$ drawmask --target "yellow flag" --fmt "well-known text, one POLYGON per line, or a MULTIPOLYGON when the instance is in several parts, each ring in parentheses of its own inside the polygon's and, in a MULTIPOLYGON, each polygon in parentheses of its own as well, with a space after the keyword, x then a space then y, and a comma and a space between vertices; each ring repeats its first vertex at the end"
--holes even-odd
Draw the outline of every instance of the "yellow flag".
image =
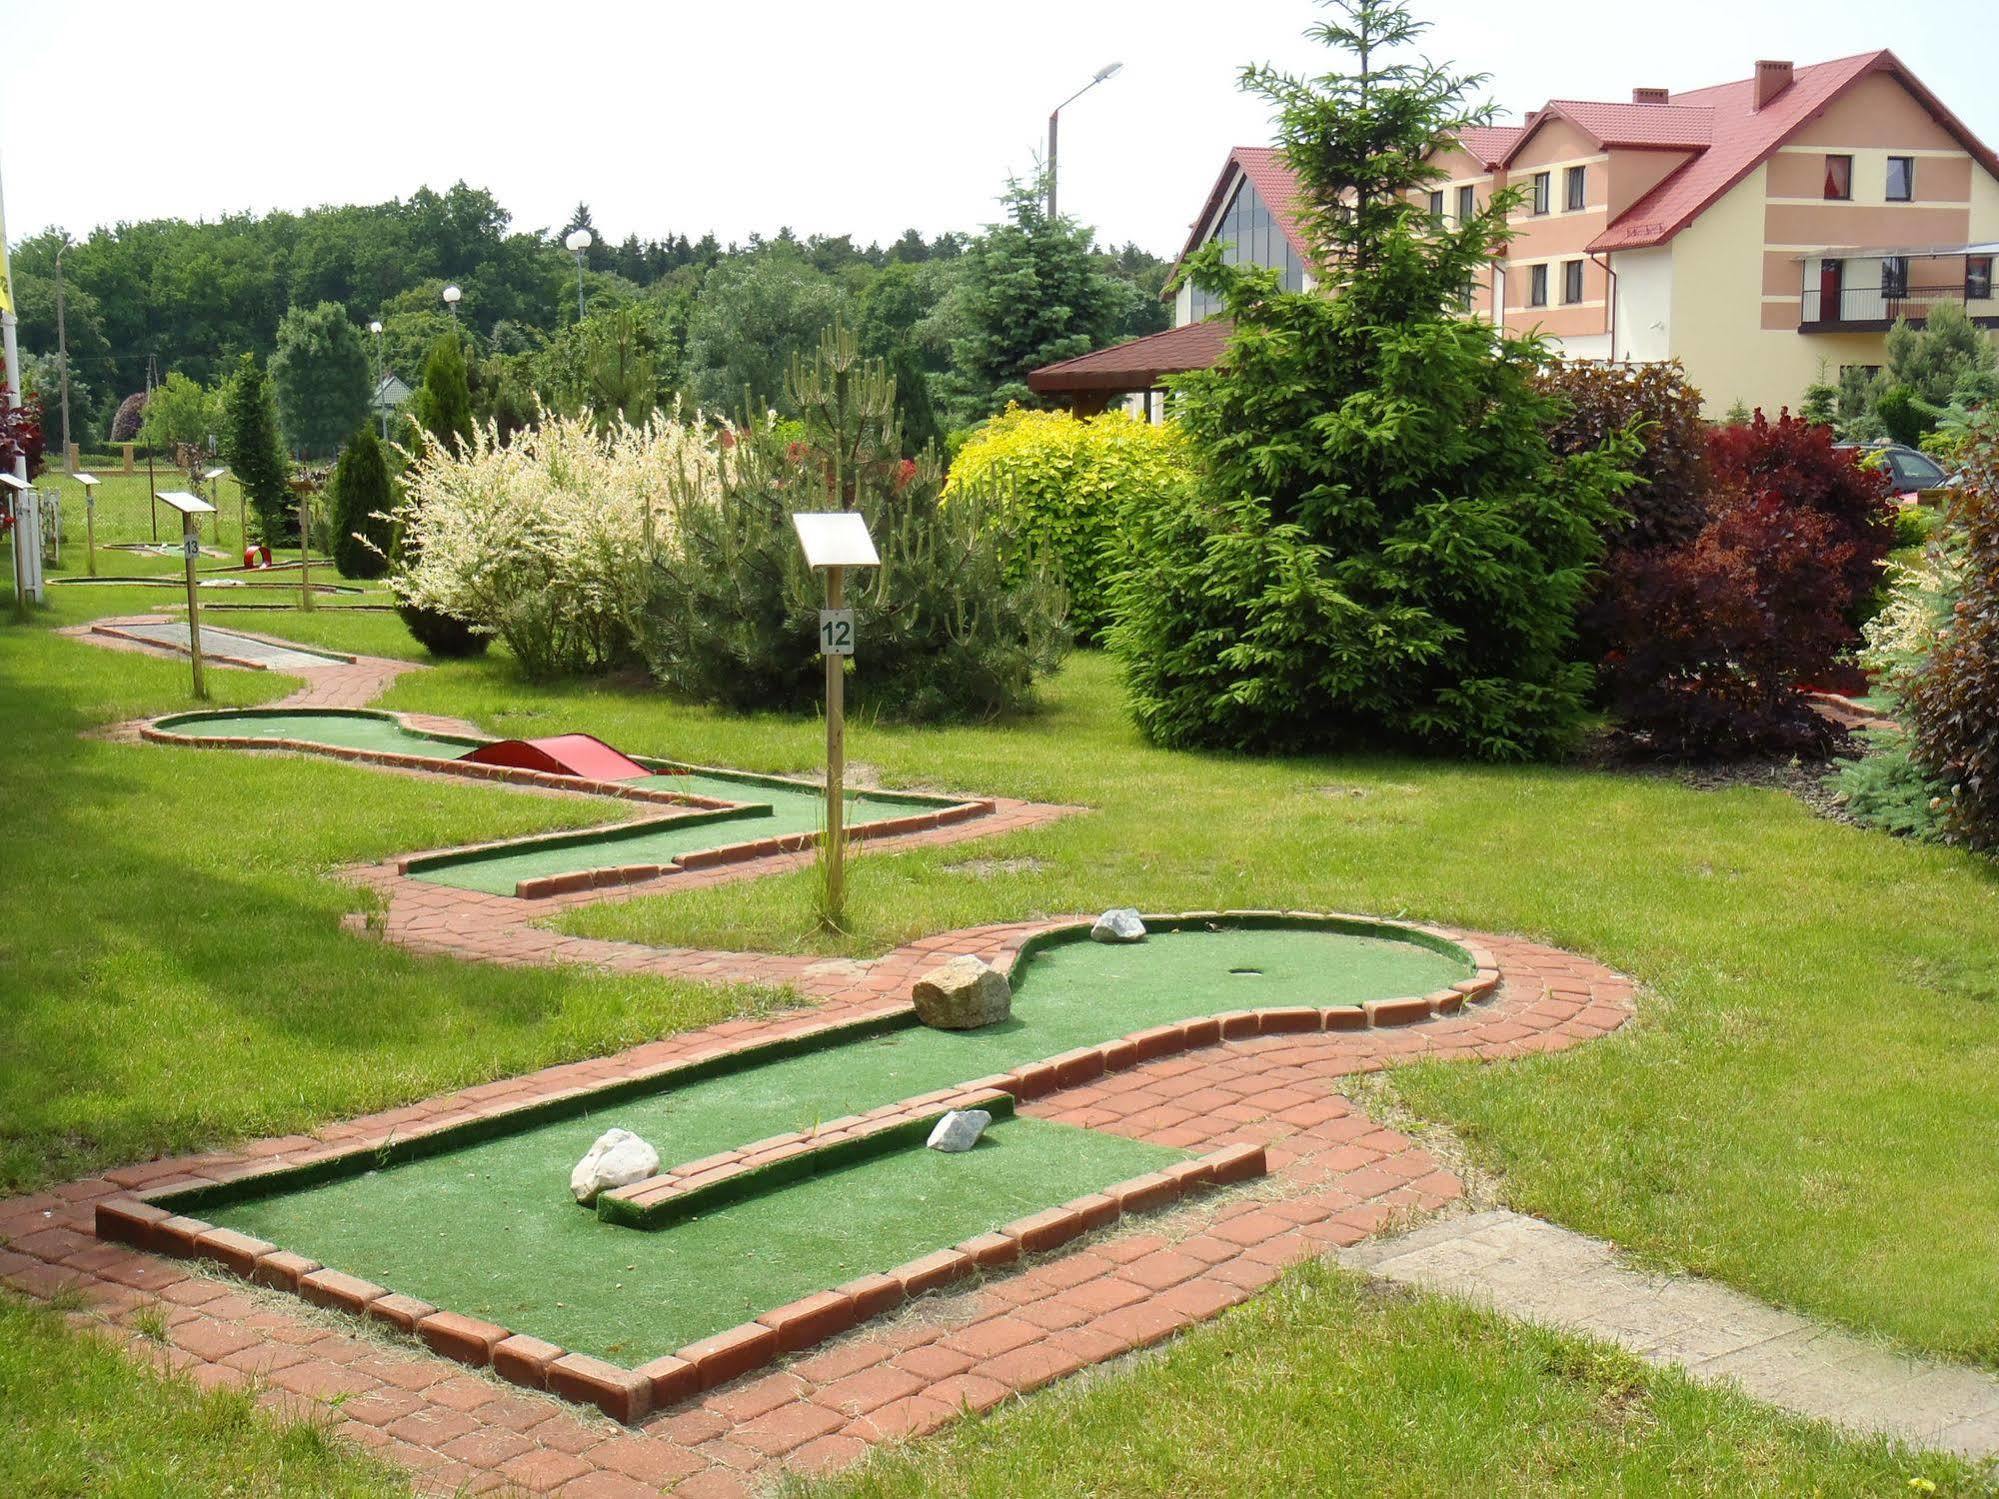
POLYGON ((11 281, 11 273, 8 262, 4 216, 4 202, 0 199, 0 310, 11 313, 15 311, 11 281))

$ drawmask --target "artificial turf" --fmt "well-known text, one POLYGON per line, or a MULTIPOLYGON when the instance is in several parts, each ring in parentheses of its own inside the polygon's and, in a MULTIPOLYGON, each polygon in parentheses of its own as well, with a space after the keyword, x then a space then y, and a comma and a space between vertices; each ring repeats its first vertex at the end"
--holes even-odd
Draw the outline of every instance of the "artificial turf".
MULTIPOLYGON (((568 1171, 610 1119, 658 1141, 643 1110, 614 1110, 329 1185, 218 1210, 216 1220, 438 1305, 627 1365, 649 1360, 808 1294, 907 1262, 1017 1218, 1184 1158, 1184 1153, 1105 1133, 1029 1119, 998 1120, 972 1152, 949 1156, 914 1145, 799 1181, 655 1232, 615 1226, 569 1200, 568 1171)), ((670 1113, 692 1113, 685 1100, 670 1113)))
POLYGON ((1014 1018, 970 1032, 907 1027, 763 1063, 338 1182, 283 1192, 203 1212, 213 1220, 434 1303, 610 1358, 649 1358, 802 1295, 882 1269, 1176 1158, 1181 1154, 1103 1134, 1016 1120, 993 1128, 994 1145, 946 1168, 918 1146, 734 1203, 657 1233, 609 1226, 567 1200, 567 1172, 600 1133, 615 1126, 639 1133, 671 1165, 962 1082, 1160 1023, 1237 1008, 1350 1003, 1429 991, 1467 972, 1464 960, 1406 942, 1333 931, 1288 928, 1160 932, 1135 945, 1059 942, 1025 956, 1014 1018))
MULTIPOLYGON (((412 878, 492 894, 511 895, 520 881, 602 866, 608 862, 669 864, 680 855, 729 843, 817 831, 824 823, 824 794, 808 785, 789 786, 769 778, 738 778, 696 770, 634 779, 631 784, 742 804, 741 819, 699 821, 637 833, 611 829, 600 839, 573 838, 413 869, 412 878)), ((195 714, 179 718, 168 726, 176 732, 293 740, 361 750, 455 760, 468 748, 461 740, 411 730, 386 717, 369 713, 332 712, 195 714)), ((846 823, 850 828, 909 814, 920 799, 860 793, 848 795, 846 823)))

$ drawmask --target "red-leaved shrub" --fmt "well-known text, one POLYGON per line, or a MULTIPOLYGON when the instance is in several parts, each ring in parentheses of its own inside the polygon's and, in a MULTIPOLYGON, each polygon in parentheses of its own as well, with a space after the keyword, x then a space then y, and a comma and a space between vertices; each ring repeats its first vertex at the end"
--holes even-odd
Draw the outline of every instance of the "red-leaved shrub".
POLYGON ((1840 575, 1846 597, 1840 612, 1857 627, 1860 610, 1881 582, 1881 564, 1893 547, 1895 509, 1886 472, 1861 466, 1855 453, 1835 448, 1833 429, 1782 413, 1773 424, 1759 409, 1749 423, 1717 428, 1709 442, 1709 460, 1716 488, 1774 497, 1786 507, 1816 511, 1830 523, 1834 538, 1850 547, 1840 575))
POLYGON ((1965 545, 1962 591, 1940 644, 1907 684, 1903 695, 1914 760, 1951 788, 1944 821, 1949 836, 1975 848, 1999 848, 1999 427, 1988 421, 1978 427, 1963 449, 1950 519, 1965 545))
POLYGON ((27 395, 18 409, 10 409, 8 385, 0 382, 0 469, 12 475, 17 460, 25 455, 27 463, 27 476, 31 481, 39 475, 43 467, 44 443, 41 405, 36 397, 27 395))
POLYGON ((1719 494, 1707 524, 1689 544, 1623 554, 1613 566, 1601 596, 1609 633, 1618 641, 1599 668, 1613 710, 1628 730, 1657 753, 1693 759, 1754 753, 1817 754, 1829 748, 1834 732, 1798 692, 1852 638, 1841 612, 1843 575, 1853 551, 1824 516, 1769 495, 1719 494))
POLYGON ((1710 486, 1708 450, 1709 427, 1701 414, 1701 394, 1689 384, 1678 361, 1638 364, 1556 359, 1538 375, 1538 385, 1564 402, 1564 415, 1547 431, 1551 446, 1564 457, 1599 449, 1618 434, 1635 425, 1640 433, 1642 449, 1627 465, 1637 479, 1616 502, 1625 515, 1606 530, 1606 566, 1622 552, 1690 541, 1708 519, 1706 499, 1710 486))
POLYGON ((139 436, 148 400, 147 392, 132 393, 121 402, 114 415, 110 433, 110 441, 117 443, 136 441, 139 436))

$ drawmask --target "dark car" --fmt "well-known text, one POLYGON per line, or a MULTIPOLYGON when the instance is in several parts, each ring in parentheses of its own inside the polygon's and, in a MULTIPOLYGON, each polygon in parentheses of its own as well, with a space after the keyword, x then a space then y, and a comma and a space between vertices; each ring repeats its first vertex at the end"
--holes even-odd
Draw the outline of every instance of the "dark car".
POLYGON ((1932 458, 1914 448, 1898 443, 1883 442, 1871 444, 1849 443, 1837 445, 1841 451, 1855 452, 1866 459, 1872 459, 1889 473, 1892 490, 1899 496, 1927 497, 1932 492, 1948 488, 1952 482, 1949 473, 1932 458))

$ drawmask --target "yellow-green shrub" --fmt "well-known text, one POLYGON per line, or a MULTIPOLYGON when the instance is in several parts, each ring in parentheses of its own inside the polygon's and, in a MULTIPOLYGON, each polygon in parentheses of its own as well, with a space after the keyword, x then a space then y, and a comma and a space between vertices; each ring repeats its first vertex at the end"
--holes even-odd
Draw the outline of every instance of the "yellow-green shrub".
POLYGON ((1189 448, 1174 423, 1157 426, 1121 411, 1080 419, 1067 412, 1025 410, 1011 406, 975 432, 954 458, 945 497, 971 490, 989 497, 1027 549, 1012 562, 1023 574, 1032 556, 1050 565, 1069 593, 1072 623, 1079 638, 1088 640, 1109 622, 1107 581, 1118 567, 1119 516, 1132 506, 1154 507, 1169 500, 1190 475, 1189 448))

